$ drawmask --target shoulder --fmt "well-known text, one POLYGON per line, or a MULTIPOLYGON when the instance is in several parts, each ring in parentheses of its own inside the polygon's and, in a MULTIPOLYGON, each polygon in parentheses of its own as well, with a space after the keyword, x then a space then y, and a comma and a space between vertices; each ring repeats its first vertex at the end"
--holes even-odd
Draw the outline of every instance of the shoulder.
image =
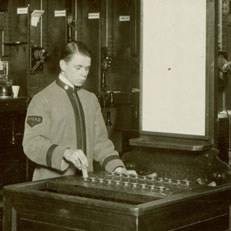
POLYGON ((46 87, 36 94, 35 97, 48 96, 50 96, 55 93, 56 95, 57 91, 61 91, 62 90, 56 83, 56 81, 54 81, 51 83, 46 87))
POLYGON ((89 99, 87 100, 97 101, 98 103, 98 99, 96 95, 95 94, 95 93, 89 91, 83 88, 82 87, 79 91, 80 98, 81 97, 89 99))
POLYGON ((53 82, 43 89, 33 96, 31 100, 30 105, 49 105, 51 100, 56 96, 57 98, 57 91, 59 90, 57 85, 54 80, 53 82))
POLYGON ((57 97, 59 97, 61 93, 62 96, 62 93, 63 89, 59 87, 56 83, 56 81, 53 81, 53 82, 49 84, 49 85, 33 96, 32 100, 44 100, 51 101, 53 98, 57 100, 57 97))

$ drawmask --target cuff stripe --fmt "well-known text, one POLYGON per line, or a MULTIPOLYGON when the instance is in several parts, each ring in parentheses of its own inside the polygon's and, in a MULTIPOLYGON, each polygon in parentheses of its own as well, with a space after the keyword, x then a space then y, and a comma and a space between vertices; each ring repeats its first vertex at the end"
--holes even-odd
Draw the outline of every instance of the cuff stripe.
POLYGON ((52 167, 52 157, 55 149, 58 145, 53 144, 53 145, 50 146, 47 152, 46 159, 47 165, 48 167, 52 167))
POLYGON ((107 157, 106 157, 104 161, 103 162, 102 166, 105 170, 106 165, 113 160, 120 160, 120 157, 117 155, 112 155, 107 157))

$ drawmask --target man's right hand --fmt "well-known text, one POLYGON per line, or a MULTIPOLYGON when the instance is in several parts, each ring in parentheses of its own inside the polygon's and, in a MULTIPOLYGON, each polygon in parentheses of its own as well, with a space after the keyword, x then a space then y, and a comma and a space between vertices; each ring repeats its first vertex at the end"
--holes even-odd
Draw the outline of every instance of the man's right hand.
POLYGON ((64 153, 64 159, 69 162, 73 164, 77 169, 82 170, 82 168, 87 168, 88 166, 88 161, 85 154, 84 153, 81 149, 74 150, 70 149, 66 149, 66 151, 64 153))

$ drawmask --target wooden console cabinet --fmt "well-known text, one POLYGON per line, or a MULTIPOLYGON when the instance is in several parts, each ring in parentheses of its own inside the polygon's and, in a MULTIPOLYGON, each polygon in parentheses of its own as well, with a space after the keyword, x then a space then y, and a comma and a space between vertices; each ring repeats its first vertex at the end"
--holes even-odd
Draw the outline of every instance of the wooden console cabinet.
POLYGON ((177 192, 173 190, 171 195, 163 196, 163 194, 152 192, 137 192, 130 188, 121 188, 105 184, 87 182, 76 176, 66 177, 7 186, 4 187, 4 231, 38 231, 42 230, 51 231, 117 231, 164 231, 168 230, 189 231, 201 230, 206 231, 220 231, 228 230, 229 226, 229 207, 231 200, 231 184, 227 183, 214 187, 202 186, 198 185, 190 189, 177 192))
POLYGON ((1 168, 0 175, 0 229, 1 231, 2 217, 2 190, 3 186, 16 183, 23 182, 27 181, 27 161, 22 148, 22 141, 24 129, 24 122, 26 113, 27 105, 27 98, 1 98, 0 101, 0 170, 1 168))

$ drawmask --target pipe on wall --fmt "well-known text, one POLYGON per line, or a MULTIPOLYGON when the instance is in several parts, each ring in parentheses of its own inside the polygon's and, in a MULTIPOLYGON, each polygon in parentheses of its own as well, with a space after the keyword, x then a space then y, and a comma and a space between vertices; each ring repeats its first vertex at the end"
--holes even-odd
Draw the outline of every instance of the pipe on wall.
POLYGON ((223 14, 222 10, 223 6, 223 0, 219 0, 218 5, 218 49, 221 50, 223 49, 223 42, 222 29, 223 25, 222 21, 223 19, 223 15, 221 14, 223 14))

